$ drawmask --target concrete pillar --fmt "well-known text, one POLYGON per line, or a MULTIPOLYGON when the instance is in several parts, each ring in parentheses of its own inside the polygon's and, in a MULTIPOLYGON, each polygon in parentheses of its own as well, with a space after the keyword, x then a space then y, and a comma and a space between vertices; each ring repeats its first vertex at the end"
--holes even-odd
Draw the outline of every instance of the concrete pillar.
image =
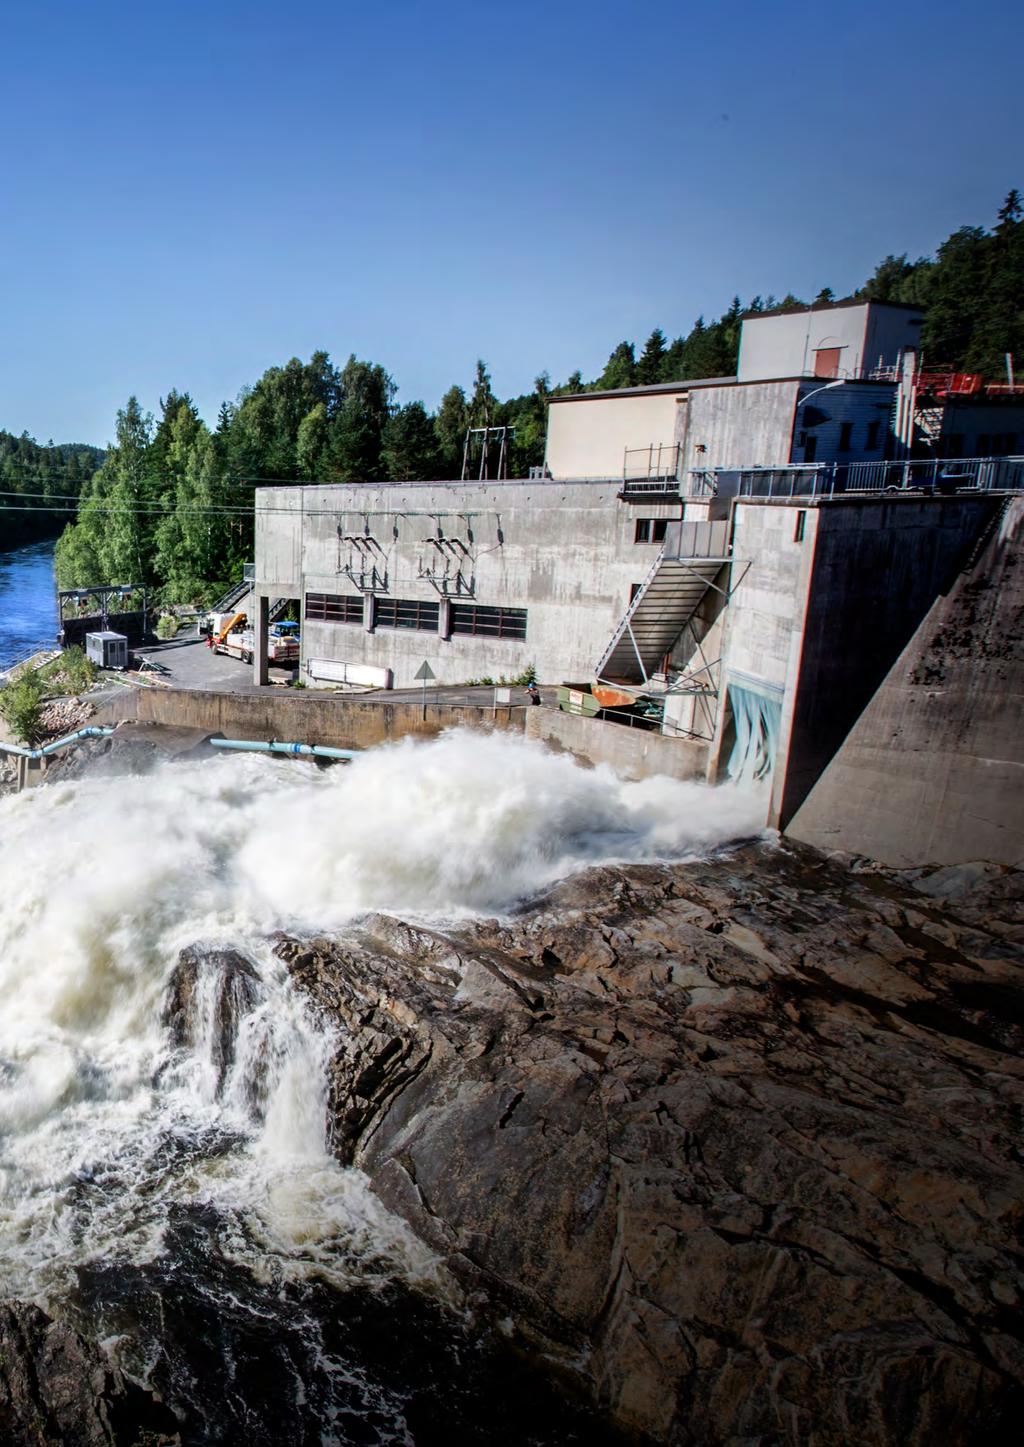
POLYGON ((253 622, 254 641, 253 656, 253 683, 258 686, 266 686, 269 682, 268 648, 269 644, 269 617, 270 599, 265 593, 255 593, 254 597, 256 606, 253 622))
POLYGON ((366 632, 372 632, 374 627, 374 604, 375 598, 374 593, 370 592, 363 595, 363 627, 366 632))

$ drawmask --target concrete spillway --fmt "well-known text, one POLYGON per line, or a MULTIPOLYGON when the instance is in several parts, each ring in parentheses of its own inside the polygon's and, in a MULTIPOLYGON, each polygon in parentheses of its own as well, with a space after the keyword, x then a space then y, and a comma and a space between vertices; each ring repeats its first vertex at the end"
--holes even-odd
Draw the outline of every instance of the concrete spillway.
POLYGON ((1020 568, 1024 499, 1013 498, 947 593, 935 602, 788 828, 790 833, 810 844, 864 854, 890 864, 953 863, 982 859, 1017 865, 1024 863, 1024 810, 1021 806, 1024 759, 1024 573, 1020 568))

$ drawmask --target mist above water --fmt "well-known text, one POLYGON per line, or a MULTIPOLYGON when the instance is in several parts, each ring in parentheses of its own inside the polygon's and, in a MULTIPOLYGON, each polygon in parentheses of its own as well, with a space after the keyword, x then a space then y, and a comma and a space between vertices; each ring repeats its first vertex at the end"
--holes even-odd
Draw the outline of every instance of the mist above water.
POLYGON ((144 776, 77 778, 0 800, 0 1276, 4 1292, 60 1306, 86 1269, 161 1262, 180 1210, 214 1212, 218 1252, 260 1283, 325 1282, 335 1287, 399 1278, 438 1291, 441 1282, 430 1254, 370 1194, 360 1173, 338 1167, 326 1147, 326 1071, 331 1035, 309 1016, 266 940, 271 930, 338 931, 368 909, 447 919, 504 911, 575 868, 607 860, 641 860, 704 851, 758 828, 758 802, 736 791, 656 779, 631 785, 514 737, 455 731, 427 744, 407 740, 330 769, 255 755, 220 756, 163 766, 144 776), (182 948, 196 943, 238 949, 252 968, 240 982, 214 963, 200 969, 190 1001, 188 1040, 175 1040, 164 1021, 167 992, 182 948), (237 994, 227 1042, 217 1036, 224 990, 237 994))

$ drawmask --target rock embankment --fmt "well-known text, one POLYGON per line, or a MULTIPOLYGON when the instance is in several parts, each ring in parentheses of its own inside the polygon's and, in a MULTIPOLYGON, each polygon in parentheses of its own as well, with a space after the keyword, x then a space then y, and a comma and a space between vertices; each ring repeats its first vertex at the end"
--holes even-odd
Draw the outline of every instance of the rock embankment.
POLYGON ((990 867, 900 875, 847 867, 805 849, 748 847, 706 863, 597 869, 564 882, 515 918, 434 931, 375 915, 343 939, 280 939, 277 948, 296 981, 339 1032, 331 1084, 335 1151, 368 1172, 376 1192, 439 1251, 468 1294, 514 1322, 520 1339, 574 1373, 620 1425, 661 1442, 994 1443, 1019 1419, 1023 1373, 1020 1231, 1024 1199, 1020 1129, 1024 987, 1020 874, 990 867))
POLYGON ((144 1442, 151 1447, 180 1442, 174 1417, 164 1406, 109 1365, 101 1350, 85 1342, 70 1326, 50 1320, 38 1307, 17 1302, 0 1303, 0 1442, 13 1447, 128 1447, 144 1442))

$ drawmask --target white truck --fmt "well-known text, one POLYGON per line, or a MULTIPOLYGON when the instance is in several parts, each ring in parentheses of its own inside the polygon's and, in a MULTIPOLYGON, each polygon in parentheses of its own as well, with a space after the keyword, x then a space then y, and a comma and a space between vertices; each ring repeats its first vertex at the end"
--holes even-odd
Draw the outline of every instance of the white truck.
MULTIPOLYGON (((248 626, 244 615, 235 615, 223 624, 220 631, 211 633, 214 652, 238 658, 247 664, 252 662, 255 648, 254 631, 248 626)), ((296 624, 271 624, 268 635, 268 661, 270 665, 285 668, 297 666, 299 662, 300 647, 296 624)))

